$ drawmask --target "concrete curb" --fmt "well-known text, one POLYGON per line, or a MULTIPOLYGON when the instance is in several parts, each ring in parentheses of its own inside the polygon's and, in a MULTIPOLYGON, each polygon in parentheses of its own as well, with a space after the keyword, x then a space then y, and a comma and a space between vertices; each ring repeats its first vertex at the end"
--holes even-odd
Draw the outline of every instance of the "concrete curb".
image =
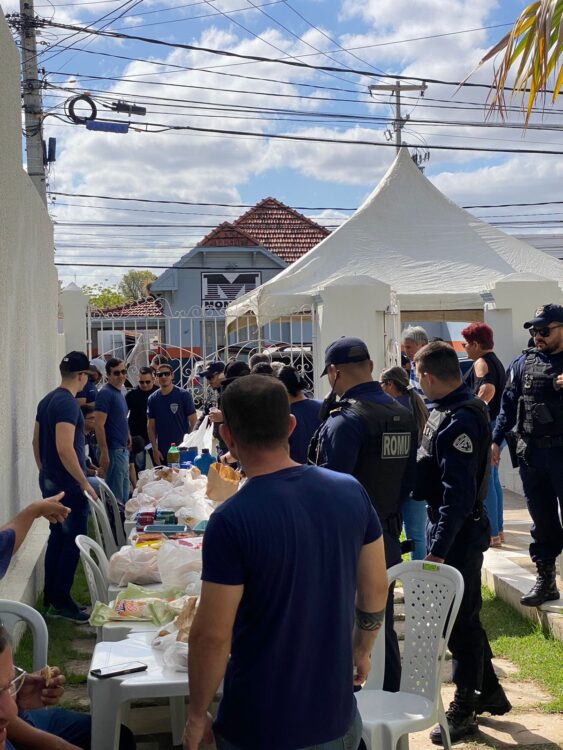
POLYGON ((563 641, 563 598, 551 603, 545 604, 538 608, 526 607, 520 604, 520 599, 531 587, 535 580, 535 576, 525 569, 508 558, 509 553, 500 549, 494 548, 487 551, 484 556, 484 563, 482 571, 482 582, 500 598, 516 609, 520 614, 538 624, 556 638, 563 641))

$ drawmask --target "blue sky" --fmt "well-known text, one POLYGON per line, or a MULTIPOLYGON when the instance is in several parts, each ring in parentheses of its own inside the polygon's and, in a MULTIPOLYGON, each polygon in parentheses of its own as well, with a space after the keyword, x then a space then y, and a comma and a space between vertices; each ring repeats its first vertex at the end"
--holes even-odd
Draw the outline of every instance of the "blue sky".
MULTIPOLYGON (((356 207, 376 185, 395 156, 384 135, 393 115, 388 92, 370 98, 367 85, 393 81, 377 73, 452 81, 462 80, 523 7, 523 3, 474 0, 187 0, 176 2, 111 0, 70 4, 38 0, 36 13, 50 20, 219 50, 368 71, 373 75, 308 70, 271 62, 251 62, 126 39, 104 38, 50 27, 43 30, 40 64, 47 72, 45 135, 58 138, 58 156, 49 176, 52 191, 156 200, 252 204, 269 194, 293 206, 324 208, 304 211, 326 225, 337 225, 350 212, 334 211, 335 207, 356 207), (121 99, 147 108, 147 116, 131 118, 154 131, 160 126, 191 126, 256 133, 263 137, 174 132, 95 133, 70 123, 64 114, 64 101, 87 90, 98 104, 98 116, 127 122, 127 116, 111 112, 111 103, 121 99), (273 140, 267 133, 345 141, 338 143, 273 140), (356 140, 375 142, 381 146, 354 145, 356 140), (128 61, 114 56, 137 58, 150 62, 128 61)), ((555 155, 470 152, 465 147, 562 150, 560 103, 552 112, 532 118, 533 129, 482 127, 487 89, 429 83, 423 99, 414 91, 404 96, 402 113, 410 115, 403 139, 430 157, 424 174, 459 205, 561 200, 562 159, 555 155), (432 145, 458 146, 460 150, 440 151, 432 145)), ((238 216, 244 209, 153 204, 57 195, 52 214, 56 221, 57 258, 60 262, 91 265, 58 268, 62 281, 114 283, 127 269, 104 267, 114 262, 136 266, 170 265, 217 223, 238 216), (143 226, 111 227, 103 224, 136 224, 143 226), (181 224, 185 226, 150 227, 155 224, 181 224)), ((554 205, 540 208, 483 209, 474 213, 492 221, 521 222, 532 218, 538 225, 502 224, 506 231, 525 233, 537 228, 554 232, 561 217, 554 205)), ((472 83, 489 83, 492 69, 488 65, 470 79, 472 83)), ((522 113, 516 109, 509 114, 509 122, 521 125, 522 113)), ((4 11, 16 10, 9 2, 4 11)))

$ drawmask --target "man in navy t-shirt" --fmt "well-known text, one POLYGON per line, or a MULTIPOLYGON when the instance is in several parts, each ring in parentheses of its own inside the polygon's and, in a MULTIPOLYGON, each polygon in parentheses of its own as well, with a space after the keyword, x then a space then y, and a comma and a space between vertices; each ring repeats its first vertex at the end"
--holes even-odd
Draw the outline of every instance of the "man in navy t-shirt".
POLYGON ((99 455, 99 463, 98 476, 104 478, 118 500, 122 505, 126 503, 129 497, 129 450, 131 443, 127 418, 128 410, 123 391, 127 370, 123 361, 113 357, 106 364, 107 382, 98 393, 96 400, 95 415, 95 429, 99 455))
POLYGON ((52 524, 45 557, 45 576, 44 603, 50 614, 82 623, 88 621, 88 616, 79 610, 70 593, 79 557, 79 551, 75 544, 76 535, 87 533, 88 503, 84 496, 84 490, 95 500, 97 496, 87 480, 86 471, 82 413, 76 400, 76 395, 84 386, 91 367, 85 353, 73 351, 66 355, 60 363, 61 385, 44 397, 38 405, 33 440, 34 455, 40 474, 40 486, 44 497, 52 496, 61 491, 65 492, 64 501, 72 512, 63 524, 52 524))
POLYGON ((158 381, 159 389, 149 397, 147 404, 148 433, 152 448, 154 457, 158 464, 166 465, 168 450, 173 443, 178 445, 182 442, 184 435, 192 430, 197 419, 196 411, 191 394, 173 384, 171 365, 162 363, 158 365, 156 375, 158 381))
POLYGON ((375 636, 383 620, 387 585, 381 527, 365 490, 354 478, 316 467, 299 465, 288 457, 288 437, 295 424, 284 385, 277 380, 256 374, 235 380, 223 394, 221 434, 231 452, 244 469, 248 479, 243 488, 212 514, 204 538, 201 601, 190 633, 189 650, 190 701, 184 740, 185 750, 197 750, 202 739, 211 740, 211 718, 206 712, 224 675, 224 689, 213 732, 218 750, 290 750, 331 747, 339 739, 345 747, 357 748, 362 733, 352 687, 366 681, 375 636))

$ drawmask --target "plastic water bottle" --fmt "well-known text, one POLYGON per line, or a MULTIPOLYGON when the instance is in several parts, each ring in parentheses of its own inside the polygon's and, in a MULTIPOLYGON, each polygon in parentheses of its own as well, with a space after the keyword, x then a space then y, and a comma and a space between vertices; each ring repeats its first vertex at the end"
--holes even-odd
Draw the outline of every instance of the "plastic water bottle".
POLYGON ((168 451, 167 456, 167 466, 174 468, 179 468, 180 464, 180 454, 179 450, 176 445, 177 444, 172 443, 168 451))
POLYGON ((201 471, 202 475, 207 475, 209 471, 211 465, 216 462, 216 458, 210 454, 209 449, 202 449, 202 453, 194 461, 194 465, 201 471))

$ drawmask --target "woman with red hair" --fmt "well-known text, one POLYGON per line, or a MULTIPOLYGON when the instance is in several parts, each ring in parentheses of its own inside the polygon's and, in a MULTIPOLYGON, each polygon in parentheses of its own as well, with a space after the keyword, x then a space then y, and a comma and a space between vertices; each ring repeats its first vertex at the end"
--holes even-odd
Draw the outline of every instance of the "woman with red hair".
MULTIPOLYGON (((502 363, 493 351, 494 345, 494 340, 492 328, 484 323, 477 322, 469 325, 460 332, 465 340, 463 345, 468 356, 473 362, 470 385, 476 397, 486 402, 489 406, 491 421, 491 426, 493 430, 500 409, 502 393, 506 382, 506 372, 502 363)), ((503 523, 503 494, 498 474, 498 466, 491 465, 488 489, 484 504, 491 524, 491 546, 496 547, 500 546, 504 540, 503 523)))

